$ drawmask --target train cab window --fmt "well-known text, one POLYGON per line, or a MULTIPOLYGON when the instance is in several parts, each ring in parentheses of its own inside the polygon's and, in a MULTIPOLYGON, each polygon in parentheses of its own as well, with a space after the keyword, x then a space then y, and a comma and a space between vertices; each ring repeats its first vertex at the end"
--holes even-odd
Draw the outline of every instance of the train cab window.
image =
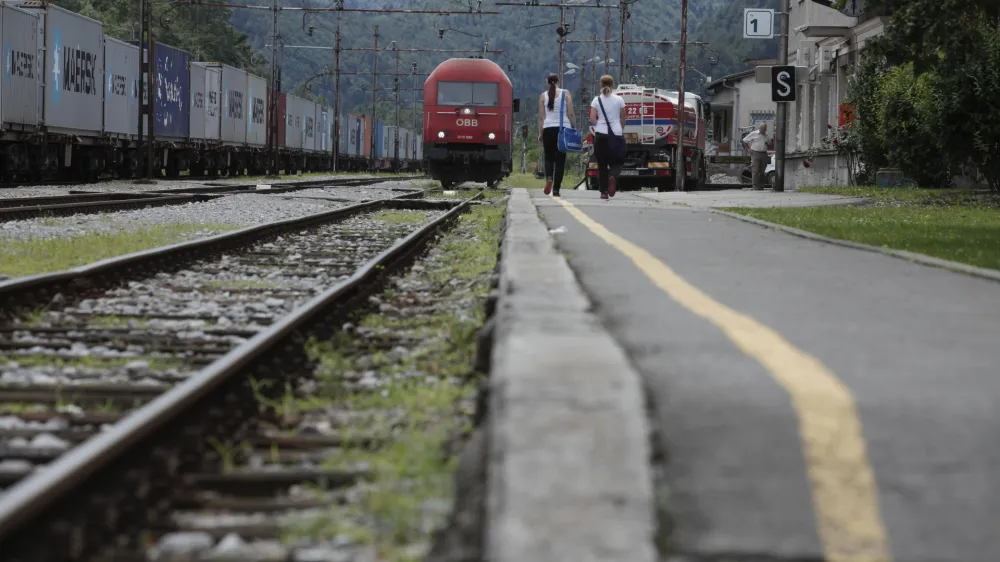
POLYGON ((485 82, 438 82, 438 105, 447 106, 475 106, 494 107, 498 106, 498 84, 485 82))

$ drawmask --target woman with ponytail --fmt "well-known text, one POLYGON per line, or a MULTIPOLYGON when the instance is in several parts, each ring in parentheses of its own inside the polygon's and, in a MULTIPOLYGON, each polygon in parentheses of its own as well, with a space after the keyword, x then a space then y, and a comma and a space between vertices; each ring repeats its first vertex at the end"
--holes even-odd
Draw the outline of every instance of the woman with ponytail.
POLYGON ((559 76, 553 73, 547 77, 548 89, 542 93, 539 100, 538 123, 539 134, 538 139, 544 150, 546 183, 543 192, 547 195, 551 193, 558 198, 565 168, 566 154, 558 150, 558 144, 560 128, 560 116, 565 109, 564 119, 569 121, 570 126, 576 128, 572 101, 572 97, 568 91, 558 88, 559 76))
POLYGON ((601 199, 615 196, 617 177, 620 164, 612 154, 609 134, 621 137, 626 119, 625 101, 622 97, 613 94, 614 80, 610 75, 601 76, 601 94, 595 97, 591 104, 590 115, 590 122, 594 127, 594 149, 598 167, 598 176, 601 199))

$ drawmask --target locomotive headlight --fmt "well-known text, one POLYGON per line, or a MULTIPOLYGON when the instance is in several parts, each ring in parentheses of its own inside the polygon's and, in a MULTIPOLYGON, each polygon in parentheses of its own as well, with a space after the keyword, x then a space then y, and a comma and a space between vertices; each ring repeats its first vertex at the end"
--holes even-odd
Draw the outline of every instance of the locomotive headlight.
POLYGON ((466 108, 462 110, 462 114, 466 115, 470 115, 473 113, 472 109, 468 108, 466 108))
POLYGON ((496 135, 492 132, 488 134, 488 138, 491 140, 494 140, 496 137, 496 135))
POLYGON ((445 138, 445 132, 440 130, 437 136, 439 137, 437 138, 445 138))

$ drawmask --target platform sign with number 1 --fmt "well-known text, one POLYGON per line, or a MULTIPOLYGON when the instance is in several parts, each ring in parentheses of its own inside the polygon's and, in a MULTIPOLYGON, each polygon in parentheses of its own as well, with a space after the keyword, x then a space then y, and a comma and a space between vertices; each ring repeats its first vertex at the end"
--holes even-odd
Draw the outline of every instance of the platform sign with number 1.
POLYGON ((743 38, 750 39, 772 39, 774 36, 774 15, 775 13, 773 9, 745 9, 744 21, 743 38))

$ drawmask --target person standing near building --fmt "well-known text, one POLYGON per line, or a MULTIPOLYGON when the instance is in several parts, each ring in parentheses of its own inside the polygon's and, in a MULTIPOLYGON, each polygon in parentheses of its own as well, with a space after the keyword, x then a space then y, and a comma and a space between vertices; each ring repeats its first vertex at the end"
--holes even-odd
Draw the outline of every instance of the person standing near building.
POLYGON ((539 125, 539 141, 543 146, 546 184, 544 190, 545 195, 552 193, 557 198, 560 194, 560 190, 565 168, 566 154, 560 151, 558 147, 560 128, 560 115, 565 109, 565 116, 571 127, 576 128, 571 94, 566 90, 558 88, 559 76, 554 73, 547 76, 548 90, 542 93, 539 99, 538 121, 539 125), (565 98, 565 108, 563 101, 565 98))
POLYGON ((749 133, 742 141, 749 145, 752 161, 752 175, 753 189, 758 190, 764 190, 765 172, 769 160, 768 149, 767 124, 762 122, 756 131, 749 133))

